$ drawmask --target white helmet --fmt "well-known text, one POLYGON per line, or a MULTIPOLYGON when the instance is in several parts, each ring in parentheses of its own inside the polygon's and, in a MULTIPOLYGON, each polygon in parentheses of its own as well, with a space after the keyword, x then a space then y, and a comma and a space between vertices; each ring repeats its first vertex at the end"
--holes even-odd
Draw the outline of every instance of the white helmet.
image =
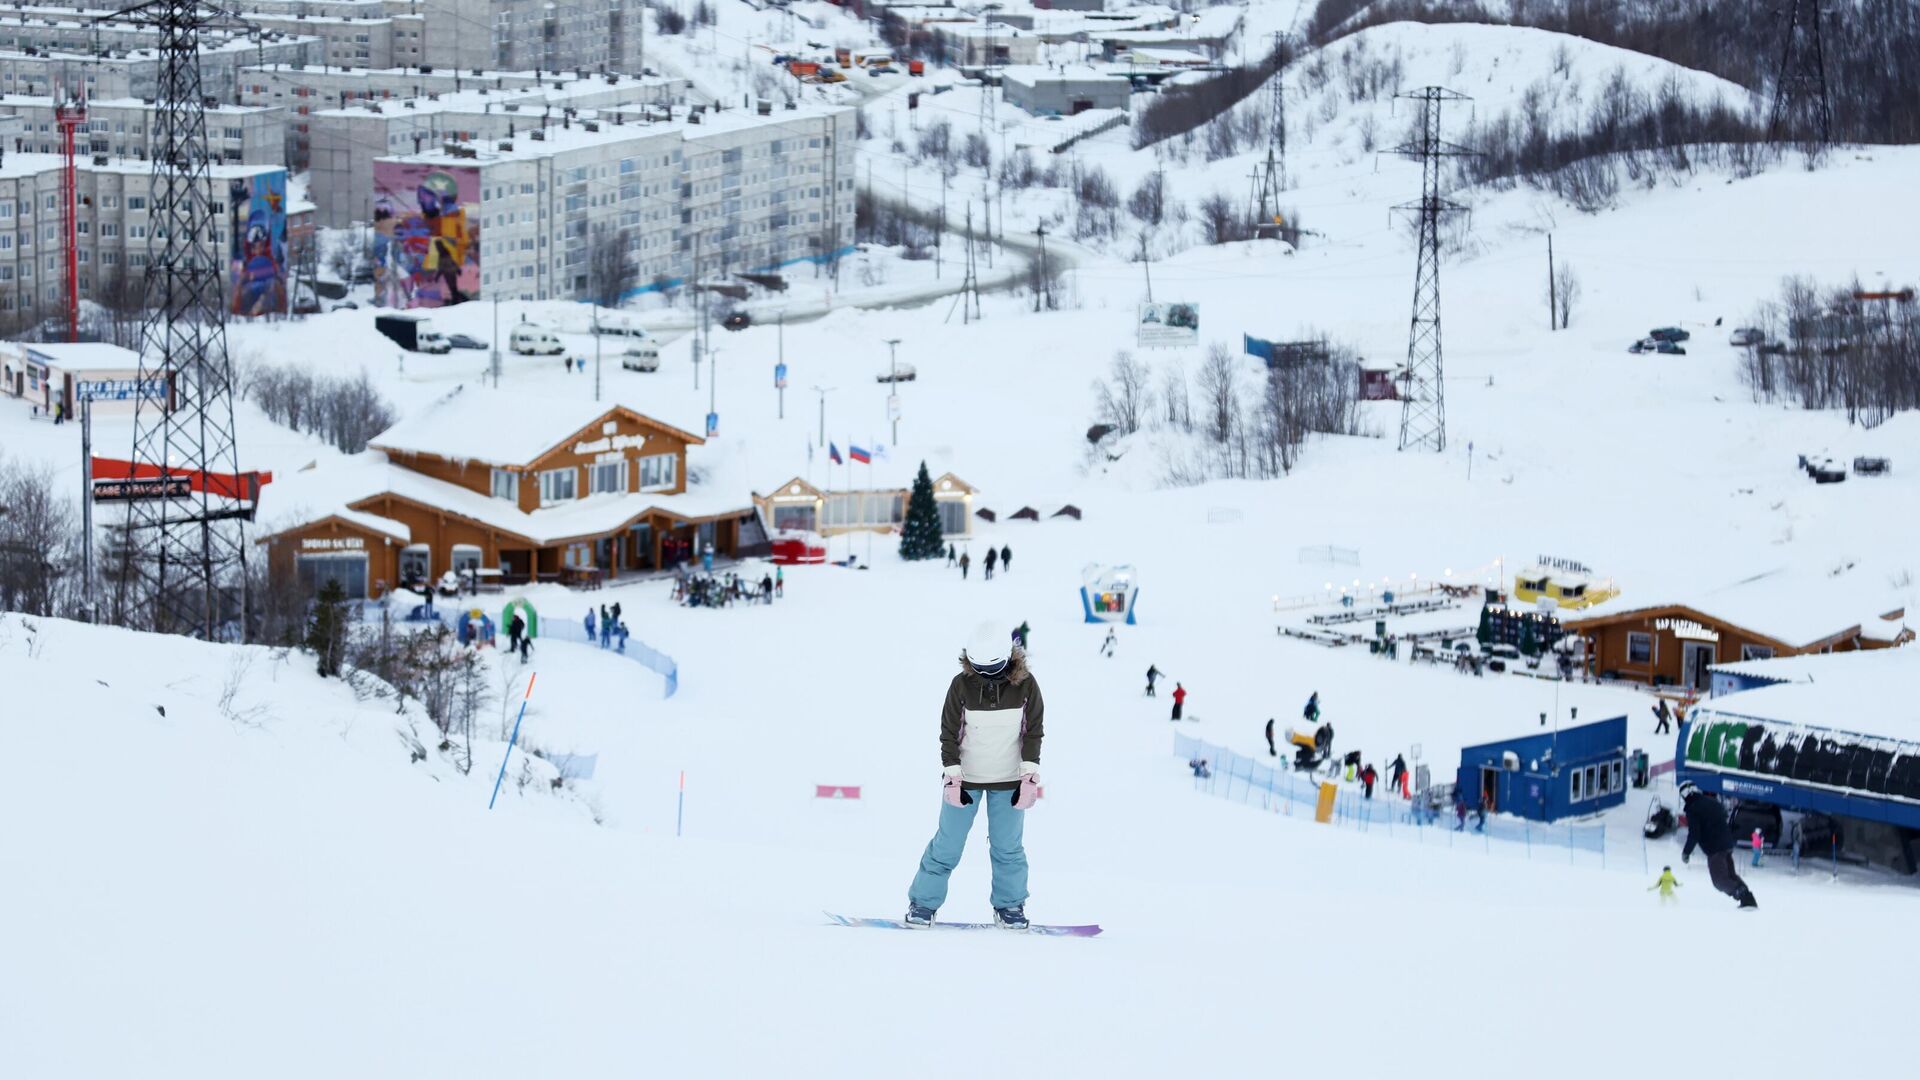
POLYGON ((1683 780, 1678 786, 1677 792, 1680 799, 1683 803, 1701 794, 1701 789, 1691 780, 1683 780))
POLYGON ((1011 633, 993 622, 981 622, 971 631, 965 646, 965 655, 968 663, 977 670, 990 674, 998 672, 1010 658, 1012 645, 1011 633))

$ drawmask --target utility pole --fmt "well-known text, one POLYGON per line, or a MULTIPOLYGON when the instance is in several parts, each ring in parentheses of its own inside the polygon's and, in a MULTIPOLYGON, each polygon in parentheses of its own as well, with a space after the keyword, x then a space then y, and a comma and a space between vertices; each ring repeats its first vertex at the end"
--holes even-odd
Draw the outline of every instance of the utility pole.
MULTIPOLYGON (((777 366, 783 373, 785 368, 784 355, 784 310, 778 315, 777 332, 777 366)), ((784 376, 777 382, 778 406, 778 419, 784 420, 784 392, 786 383, 784 376)))
POLYGON ((592 323, 595 340, 595 366, 594 399, 597 403, 601 400, 602 386, 602 338, 598 318, 599 306, 596 299, 593 305, 592 323))
POLYGON ((948 180, 946 165, 943 161, 940 166, 941 180, 940 209, 935 232, 935 258, 936 280, 940 278, 941 272, 946 203, 948 180))
POLYGON ((493 329, 490 370, 494 389, 498 389, 501 370, 501 358, 499 328, 499 298, 497 294, 493 299, 493 329))
POLYGON ((1147 303, 1153 303, 1153 298, 1150 267, 1151 261, 1148 233, 1143 229, 1140 238, 1140 258, 1145 272, 1146 294, 1147 303))
POLYGON ((1470 155, 1474 152, 1440 138, 1441 107, 1444 102, 1470 100, 1464 95, 1435 85, 1396 94, 1419 102, 1421 111, 1413 139, 1390 152, 1422 161, 1422 195, 1419 201, 1394 208, 1417 214, 1418 250, 1406 370, 1407 395, 1403 402, 1399 447, 1445 451, 1444 379, 1440 309, 1439 273, 1440 251, 1439 230, 1442 217, 1465 209, 1440 196, 1440 164, 1445 157, 1470 155))
POLYGON ((819 409, 820 421, 818 445, 822 450, 827 446, 824 433, 825 423, 826 395, 838 389, 834 387, 822 387, 815 385, 811 389, 819 395, 819 409))
MULTIPOLYGON (((84 390, 80 394, 80 405, 82 473, 81 505, 82 509, 83 605, 86 622, 96 622, 93 598, 93 489, 91 459, 91 416, 92 394, 84 390)), ((135 392, 139 394, 141 387, 136 383, 135 392)))
POLYGON ((980 317, 974 232, 972 228, 971 207, 969 202, 966 217, 966 273, 961 296, 963 319, 963 325, 980 317))
POLYGON ((710 392, 709 409, 707 428, 708 438, 717 433, 717 357, 720 350, 708 349, 707 358, 710 367, 708 383, 710 392))
POLYGON ((1035 232, 1039 242, 1039 271, 1040 279, 1034 291, 1036 312, 1042 310, 1042 292, 1045 291, 1049 308, 1051 304, 1051 293, 1045 244, 1046 227, 1043 223, 1036 226, 1035 232))
POLYGON ((703 233, 697 232, 695 236, 695 259, 693 284, 696 325, 694 329, 692 347, 693 361, 694 388, 696 392, 700 385, 699 371, 702 355, 702 340, 701 329, 704 324, 704 290, 701 283, 701 261, 703 233))
MULTIPOLYGON (((897 346, 902 339, 886 339, 890 349, 890 371, 889 404, 897 404, 898 380, 897 346)), ((892 440, 897 446, 899 417, 897 408, 890 408, 892 427, 892 440)))
POLYGON ((1549 292, 1549 331, 1558 330, 1557 313, 1557 289, 1554 274, 1552 237, 1550 232, 1547 236, 1547 249, 1549 292))

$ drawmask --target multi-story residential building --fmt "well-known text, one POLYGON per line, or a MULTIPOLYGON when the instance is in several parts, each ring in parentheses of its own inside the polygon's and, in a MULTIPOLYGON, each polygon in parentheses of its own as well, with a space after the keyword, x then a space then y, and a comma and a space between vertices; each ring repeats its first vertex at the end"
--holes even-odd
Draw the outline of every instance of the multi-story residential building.
POLYGON ((420 9, 425 19, 426 63, 434 68, 584 70, 638 74, 643 71, 644 9, 639 0, 571 0, 567 3, 553 3, 548 0, 421 0, 420 9))
MULTIPOLYGON (((285 109, 222 105, 203 109, 210 155, 214 161, 255 165, 284 165, 287 140, 285 109)), ((76 152, 87 155, 103 154, 121 158, 148 159, 150 144, 156 136, 156 105, 137 98, 88 100, 88 125, 77 137, 76 152)), ((4 148, 12 152, 61 153, 63 148, 61 132, 54 120, 55 98, 0 93, 0 112, 19 116, 24 129, 5 139, 4 148)))
POLYGON ((645 121, 639 111, 611 110, 475 145, 451 144, 375 160, 373 178, 376 300, 394 306, 425 307, 484 297, 564 299, 591 295, 593 251, 603 243, 622 243, 638 271, 636 286, 827 259, 851 244, 854 209, 854 110, 813 106, 782 110, 676 111, 670 120, 645 121))
MULTIPOLYGON (((83 93, 91 99, 154 98, 158 93, 161 62, 149 31, 144 44, 124 49, 100 47, 77 50, 7 45, 6 30, 18 28, 0 20, 0 92, 42 97, 56 92, 83 93)), ((321 42, 313 37, 291 37, 274 33, 259 40, 208 34, 199 52, 202 95, 217 102, 237 102, 241 68, 251 65, 317 63, 321 42)))
MULTIPOLYGON (((310 245, 312 207, 289 198, 284 167, 222 163, 212 166, 214 223, 212 256, 229 267, 227 309, 238 316, 286 311, 292 271, 310 245)), ((102 157, 80 159, 76 169, 76 256, 80 297, 111 305, 124 304, 150 264, 150 244, 165 237, 154 235, 151 165, 135 161, 102 157)), ((0 317, 17 318, 24 312, 54 312, 64 300, 65 258, 62 179, 64 156, 38 153, 8 153, 0 161, 0 317)))
POLYGON ((663 106, 681 100, 686 90, 685 80, 635 79, 613 75, 557 78, 548 74, 533 84, 501 89, 467 80, 468 89, 400 99, 366 99, 351 107, 329 108, 308 106, 295 126, 304 125, 311 186, 324 227, 342 227, 372 220, 373 162, 377 157, 422 151, 445 142, 510 138, 537 127, 562 125, 581 109, 621 106, 663 106))

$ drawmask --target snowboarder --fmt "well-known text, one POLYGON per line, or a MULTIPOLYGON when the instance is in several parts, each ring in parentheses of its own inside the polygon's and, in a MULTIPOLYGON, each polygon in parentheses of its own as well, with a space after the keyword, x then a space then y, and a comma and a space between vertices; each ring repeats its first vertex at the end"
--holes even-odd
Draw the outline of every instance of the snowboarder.
POLYGON ((1155 681, 1163 674, 1154 666, 1151 664, 1146 674, 1146 696, 1156 696, 1155 685, 1155 681))
POLYGON ((947 566, 950 568, 955 565, 957 557, 956 545, 949 544, 947 554, 947 566))
POLYGON ((969 566, 971 562, 970 557, 967 553, 963 552, 960 557, 958 564, 962 574, 963 581, 967 578, 969 566))
POLYGON ((1175 721, 1182 720, 1183 707, 1187 694, 1182 684, 1176 681, 1176 688, 1172 695, 1173 703, 1170 720, 1175 721))
POLYGON ((1660 896, 1660 901, 1663 905, 1675 902, 1677 898, 1673 890, 1681 885, 1672 872, 1670 866, 1664 866, 1662 874, 1653 886, 1649 886, 1649 892, 1658 889, 1660 896))
POLYGON ((1662 734, 1670 732, 1671 713, 1666 700, 1662 697, 1651 710, 1657 718, 1655 733, 1662 734))
POLYGON ((1273 718, 1269 718, 1265 726, 1264 732, 1266 741, 1269 747, 1269 752, 1270 756, 1277 756, 1277 751, 1274 736, 1275 722, 1273 718))
POLYGON ((989 546, 985 560, 984 578, 991 581, 998 558, 997 550, 989 546))
POLYGON ((1318 701, 1318 692, 1314 691, 1303 709, 1303 718, 1310 726, 1318 723, 1320 712, 1318 701))
POLYGON ((1365 799, 1371 800, 1375 784, 1378 778, 1378 773, 1372 765, 1368 762, 1359 774, 1359 779, 1363 786, 1365 799))
POLYGON ((1688 862, 1694 849, 1698 847, 1706 853, 1710 878, 1716 890, 1738 900, 1741 908, 1756 908, 1757 904, 1751 892, 1735 871, 1731 852, 1734 844, 1724 807, 1716 797, 1703 791, 1690 779, 1679 784, 1679 795, 1684 808, 1689 835, 1683 849, 1683 863, 1688 862))
POLYGON ((960 657, 961 669, 949 684, 940 717, 939 743, 944 772, 942 804, 937 832, 926 849, 911 886, 905 923, 928 927, 946 898, 950 874, 959 862, 980 803, 986 802, 992 873, 991 903, 998 926, 1025 931, 1028 867, 1023 845, 1024 812, 1039 799, 1038 765, 1044 733, 1044 707, 1041 691, 1028 669, 1023 651, 1011 648, 1004 633, 993 623, 983 623, 972 632, 960 657))
POLYGON ((1003 573, 1008 572, 1010 568, 1011 557, 1010 546, 1003 545, 1000 551, 1000 559, 1001 569, 1003 573))
POLYGON ((1110 627, 1107 635, 1103 642, 1099 653, 1110 658, 1114 656, 1114 651, 1117 644, 1117 639, 1116 632, 1110 627))

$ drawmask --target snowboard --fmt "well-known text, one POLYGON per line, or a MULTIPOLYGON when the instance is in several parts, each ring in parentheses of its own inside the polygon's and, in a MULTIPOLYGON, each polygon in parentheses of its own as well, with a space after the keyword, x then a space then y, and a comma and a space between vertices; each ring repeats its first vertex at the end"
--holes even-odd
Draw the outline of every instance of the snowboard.
MULTIPOLYGON (((930 927, 912 926, 899 919, 855 917, 826 912, 827 917, 840 926, 919 930, 926 929, 956 931, 1005 930, 992 922, 947 923, 936 922, 930 927)), ((1102 928, 1098 924, 1080 925, 1057 925, 1031 924, 1026 931, 1011 931, 1045 936, 1092 937, 1102 933, 1102 928)))

